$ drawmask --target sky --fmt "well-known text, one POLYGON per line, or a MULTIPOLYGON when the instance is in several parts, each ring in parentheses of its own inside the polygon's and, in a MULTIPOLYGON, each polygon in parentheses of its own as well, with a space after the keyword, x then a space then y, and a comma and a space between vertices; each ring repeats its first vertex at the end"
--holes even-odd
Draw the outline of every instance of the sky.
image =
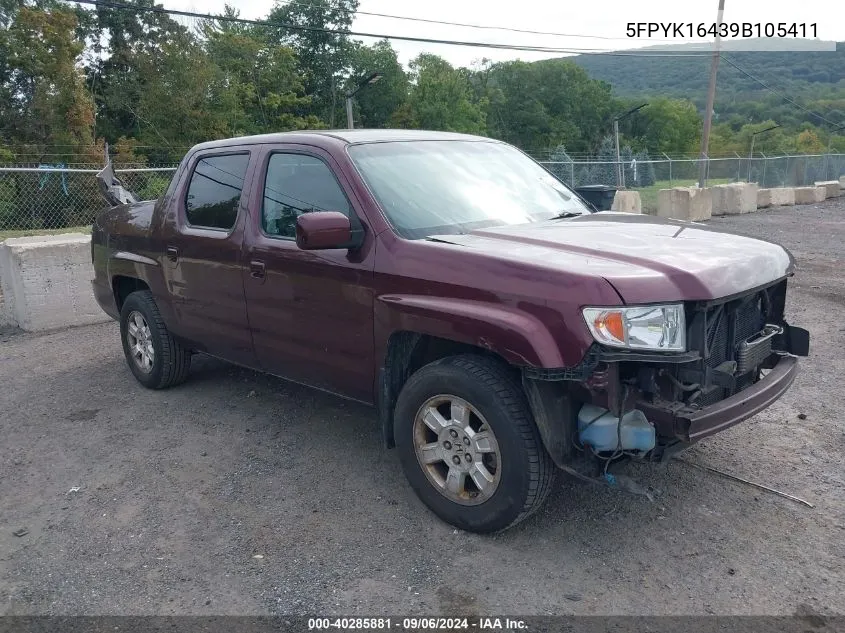
MULTIPOLYGON (((663 34, 652 37, 626 38, 627 23, 647 22, 710 24, 716 21, 718 0, 591 0, 587 2, 568 0, 360 0, 359 11, 559 33, 567 36, 550 36, 416 22, 359 14, 351 29, 356 31, 442 39, 501 43, 574 49, 617 50, 700 40, 668 40, 663 34)), ((845 3, 838 0, 803 0, 799 2, 780 0, 725 0, 724 22, 762 22, 815 25, 818 39, 845 41, 845 3)), ((468 66, 484 57, 495 61, 522 59, 528 61, 560 56, 556 54, 461 47, 446 45, 392 41, 404 65, 421 52, 436 53, 457 66, 468 66)), ((203 12, 221 12, 227 0, 158 0, 166 8, 203 12)), ((260 19, 267 16, 276 0, 228 0, 229 4, 239 9, 242 17, 260 19)), ((360 37, 368 44, 376 40, 360 37)))

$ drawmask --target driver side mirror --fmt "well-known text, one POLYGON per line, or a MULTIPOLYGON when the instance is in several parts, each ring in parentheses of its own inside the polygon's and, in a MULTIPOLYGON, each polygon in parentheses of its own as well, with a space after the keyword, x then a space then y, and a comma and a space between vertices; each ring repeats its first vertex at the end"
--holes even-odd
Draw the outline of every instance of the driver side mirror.
POLYGON ((296 243, 299 248, 305 250, 321 250, 347 248, 354 248, 360 245, 363 231, 359 230, 353 231, 349 217, 342 213, 335 211, 315 211, 302 214, 296 219, 296 243))

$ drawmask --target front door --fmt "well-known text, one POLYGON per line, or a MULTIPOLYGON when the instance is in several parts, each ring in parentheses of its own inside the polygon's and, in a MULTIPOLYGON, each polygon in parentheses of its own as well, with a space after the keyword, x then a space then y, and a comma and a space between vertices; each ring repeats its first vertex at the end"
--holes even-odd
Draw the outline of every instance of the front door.
POLYGON ((316 148, 298 145, 276 147, 264 150, 255 179, 244 248, 245 284, 249 319, 257 358, 262 368, 273 374, 369 403, 373 401, 374 370, 373 353, 373 292, 374 240, 369 230, 362 248, 315 251, 300 251, 295 242, 296 217, 310 211, 339 211, 349 216, 354 226, 362 226, 364 217, 357 201, 329 155, 316 148))
POLYGON ((201 152, 190 159, 186 178, 179 184, 162 232, 162 247, 166 253, 162 263, 176 321, 172 331, 196 349, 240 364, 256 366, 246 309, 242 271, 242 250, 244 230, 248 213, 248 188, 251 152, 248 148, 226 148, 201 152))

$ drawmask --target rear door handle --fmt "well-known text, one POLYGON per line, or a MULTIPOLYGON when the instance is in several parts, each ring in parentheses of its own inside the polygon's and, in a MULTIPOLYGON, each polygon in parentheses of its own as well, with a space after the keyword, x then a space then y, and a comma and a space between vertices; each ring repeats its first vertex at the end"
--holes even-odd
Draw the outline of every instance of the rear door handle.
POLYGON ((250 276, 254 279, 260 280, 264 280, 265 276, 266 269, 265 265, 263 261, 255 260, 250 261, 250 276))
POLYGON ((172 246, 166 247, 166 253, 167 257, 170 261, 175 263, 178 259, 178 249, 172 246))

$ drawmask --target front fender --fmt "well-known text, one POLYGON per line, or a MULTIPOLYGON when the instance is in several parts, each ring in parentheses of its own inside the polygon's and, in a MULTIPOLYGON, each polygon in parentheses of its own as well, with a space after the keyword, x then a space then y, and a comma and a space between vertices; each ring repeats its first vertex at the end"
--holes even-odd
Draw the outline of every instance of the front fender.
POLYGON ((394 331, 407 331, 430 335, 490 350, 514 365, 540 367, 561 367, 567 364, 562 356, 559 344, 549 327, 540 317, 516 306, 473 300, 443 297, 400 294, 391 294, 378 297, 375 308, 376 325, 386 336, 377 336, 377 341, 384 343, 394 331))
POLYGON ((421 337, 426 336, 489 350, 517 367, 558 368, 578 363, 589 348, 591 340, 568 328, 564 315, 542 304, 516 304, 494 303, 477 300, 409 294, 385 294, 375 301, 376 357, 379 363, 376 391, 385 446, 393 446, 393 410, 396 399, 409 373, 410 359, 421 337))

